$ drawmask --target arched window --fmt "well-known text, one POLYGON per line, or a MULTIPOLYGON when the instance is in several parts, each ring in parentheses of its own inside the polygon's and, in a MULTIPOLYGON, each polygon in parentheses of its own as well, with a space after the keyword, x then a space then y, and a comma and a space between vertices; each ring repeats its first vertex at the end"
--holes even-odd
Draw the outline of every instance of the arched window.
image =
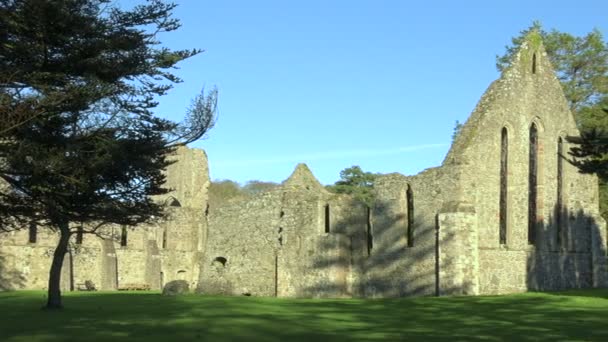
POLYGON ((214 265, 217 267, 222 266, 220 267, 225 267, 225 266, 227 262, 227 258, 223 257, 224 256, 220 256, 213 259, 212 265, 214 265))
POLYGON ((534 245, 536 241, 536 232, 538 203, 538 149, 539 145, 538 138, 538 130, 536 124, 532 123, 529 133, 529 175, 528 218, 528 243, 534 245))
POLYGON ((501 142, 500 165, 500 200, 499 207, 499 244, 507 244, 508 211, 508 131, 504 126, 501 132, 501 142))
POLYGON ((175 198, 176 197, 170 196, 167 200, 166 202, 169 206, 174 207, 181 207, 181 203, 175 198))
POLYGON ((532 57, 532 73, 535 74, 536 74, 537 66, 537 57, 535 52, 532 57))
POLYGON ((563 217, 563 202, 564 204, 563 195, 563 139, 559 136, 557 147, 557 190, 556 211, 556 215, 555 219, 556 225, 556 241, 558 247, 562 245, 562 235, 564 222, 563 217))
POLYGON ((408 247, 414 247, 414 203, 413 192, 410 185, 408 183, 406 192, 407 204, 407 241, 408 247))

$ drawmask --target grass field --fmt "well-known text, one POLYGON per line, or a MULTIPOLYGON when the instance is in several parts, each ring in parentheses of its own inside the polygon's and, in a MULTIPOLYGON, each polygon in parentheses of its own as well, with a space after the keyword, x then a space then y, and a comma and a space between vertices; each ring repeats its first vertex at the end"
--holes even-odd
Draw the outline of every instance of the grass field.
POLYGON ((0 292, 0 341, 256 341, 358 341, 433 340, 538 341, 608 341, 608 290, 591 290, 556 293, 532 293, 504 296, 378 299, 297 299, 256 298, 252 297, 214 297, 198 296, 164 297, 155 292, 135 293, 70 293, 64 296, 65 310, 58 312, 40 311, 45 296, 44 292, 0 292))

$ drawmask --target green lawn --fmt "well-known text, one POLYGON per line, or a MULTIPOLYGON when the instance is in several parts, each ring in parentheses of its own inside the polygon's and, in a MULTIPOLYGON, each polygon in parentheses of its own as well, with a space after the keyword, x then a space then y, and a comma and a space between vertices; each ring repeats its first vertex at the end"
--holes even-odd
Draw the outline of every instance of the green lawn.
POLYGON ((163 297, 156 293, 69 293, 64 298, 65 310, 58 312, 48 312, 40 310, 44 300, 44 292, 0 292, 0 341, 179 341, 201 340, 214 341, 354 341, 435 340, 538 341, 608 341, 608 290, 593 290, 556 293, 533 293, 505 296, 379 299, 372 300, 348 299, 319 300, 315 299, 286 299, 243 297, 213 297, 199 296, 163 297))

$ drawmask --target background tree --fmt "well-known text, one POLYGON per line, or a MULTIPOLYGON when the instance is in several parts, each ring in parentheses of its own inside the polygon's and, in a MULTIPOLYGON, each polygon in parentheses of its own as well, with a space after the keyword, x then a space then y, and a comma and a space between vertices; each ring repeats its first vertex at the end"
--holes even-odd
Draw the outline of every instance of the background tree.
POLYGON ((167 158, 177 145, 189 143, 202 137, 213 124, 217 98, 216 90, 196 96, 182 124, 158 118, 151 112, 157 105, 156 98, 165 94, 179 78, 168 71, 178 62, 197 54, 199 50, 170 50, 160 46, 155 34, 176 30, 180 23, 170 15, 175 5, 153 0, 125 11, 109 0, 0 0, 0 115, 11 117, 25 111, 26 121, 1 133, 0 140, 0 177, 5 181, 5 188, 0 194, 1 229, 19 229, 26 223, 34 223, 58 233, 59 240, 52 259, 49 275, 47 309, 62 308, 60 286, 61 269, 70 238, 81 225, 87 228, 83 233, 99 234, 100 227, 109 224, 132 226, 165 215, 164 208, 151 200, 151 196, 165 194, 163 169, 171 163, 167 158))
POLYGON ((208 192, 208 198, 210 206, 213 208, 221 207, 230 201, 237 200, 241 200, 246 198, 246 196, 241 189, 241 186, 237 182, 230 180, 224 179, 226 180, 218 180, 212 181, 209 187, 208 192))
MULTIPOLYGON (((570 150, 568 154, 572 157, 569 161, 578 168, 580 172, 590 174, 597 174, 599 181, 599 191, 600 213, 606 219, 608 219, 608 130, 600 128, 593 129, 584 129, 579 137, 567 137, 568 141, 575 144, 570 150)), ((602 110, 608 117, 608 106, 602 110)))
POLYGON ((215 208, 220 207, 230 202, 244 200, 259 194, 273 189, 279 186, 278 183, 255 180, 248 181, 243 187, 237 182, 225 179, 227 180, 218 180, 211 182, 208 192, 210 205, 215 208))
POLYGON ((269 191, 278 187, 279 185, 278 183, 270 182, 255 180, 249 180, 242 188, 243 192, 249 195, 249 196, 253 196, 261 193, 269 191))
POLYGON ((452 142, 455 141, 455 140, 460 133, 462 129, 463 125, 462 123, 457 120, 456 119, 455 124, 453 131, 452 138, 452 142))
POLYGON ((608 131, 608 116, 606 110, 608 106, 608 45, 600 31, 596 29, 585 35, 580 37, 555 30, 544 31, 540 22, 534 22, 531 26, 512 39, 512 45, 506 47, 506 54, 497 57, 497 67, 499 71, 504 70, 509 64, 513 56, 523 41, 526 34, 533 30, 538 31, 543 39, 543 44, 564 91, 565 96, 575 117, 581 136, 577 138, 573 137, 569 138, 570 142, 582 144, 572 148, 569 154, 576 159, 570 161, 585 173, 595 173, 599 176, 600 196, 600 210, 604 218, 608 219, 608 171, 606 142, 605 138, 608 131))
POLYGON ((373 187, 376 176, 376 174, 365 172, 358 166, 353 166, 344 169, 340 173, 340 179, 334 185, 330 185, 326 187, 329 191, 336 193, 341 193, 350 194, 370 207, 372 206, 374 199, 373 187))

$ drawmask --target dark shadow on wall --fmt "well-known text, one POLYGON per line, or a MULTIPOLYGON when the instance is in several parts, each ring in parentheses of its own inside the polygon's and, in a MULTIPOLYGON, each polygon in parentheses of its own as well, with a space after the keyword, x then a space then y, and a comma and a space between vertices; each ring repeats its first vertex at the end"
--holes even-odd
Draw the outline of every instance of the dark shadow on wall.
POLYGON ((25 287, 25 277, 19 272, 15 270, 8 268, 7 264, 7 260, 6 256, 0 255, 0 291, 7 291, 19 289, 25 287))
POLYGON ((581 288, 602 287, 608 286, 607 280, 606 257, 606 244, 602 243, 600 230, 604 228, 599 217, 590 216, 583 211, 579 203, 575 212, 569 212, 564 208, 555 208, 552 215, 546 222, 538 223, 535 247, 528 253, 527 268, 527 286, 529 290, 542 291, 551 291, 581 288))
POLYGON ((381 297, 430 296, 448 294, 463 294, 463 287, 469 288, 468 280, 461 284, 440 283, 440 267, 451 268, 449 262, 442 265, 438 263, 437 256, 440 251, 436 247, 450 242, 453 236, 448 234, 442 239, 438 239, 436 214, 431 211, 425 212, 418 210, 421 214, 415 217, 413 225, 415 244, 408 248, 406 218, 390 209, 394 207, 394 203, 378 200, 372 209, 372 227, 366 226, 367 218, 366 207, 354 201, 350 204, 350 208, 359 208, 360 213, 338 221, 332 225, 336 228, 325 237, 320 237, 316 249, 319 253, 312 265, 312 272, 321 275, 317 281, 304 287, 301 293, 302 297, 381 297), (368 255, 368 246, 372 246, 368 255))

